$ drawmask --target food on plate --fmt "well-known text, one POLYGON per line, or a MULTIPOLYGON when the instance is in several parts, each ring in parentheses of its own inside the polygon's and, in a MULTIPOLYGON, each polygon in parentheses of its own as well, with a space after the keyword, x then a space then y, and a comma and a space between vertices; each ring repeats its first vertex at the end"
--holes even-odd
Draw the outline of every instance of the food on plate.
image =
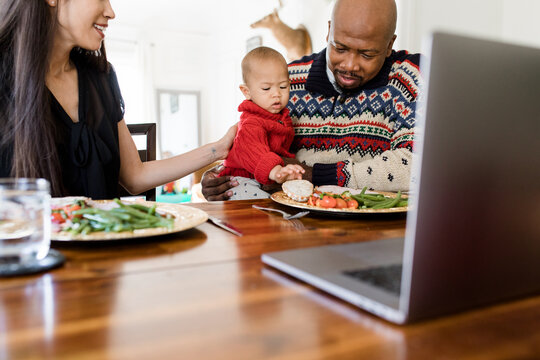
POLYGON ((306 180, 293 180, 285 182, 282 186, 283 191, 289 198, 297 202, 307 202, 308 205, 326 209, 341 209, 345 210, 364 209, 385 209, 407 207, 408 203, 407 197, 403 197, 400 191, 394 196, 388 196, 375 192, 367 192, 367 187, 361 189, 354 189, 341 187, 333 185, 327 185, 314 187, 312 183, 306 180))
POLYGON ((51 219, 53 226, 53 231, 58 232, 68 232, 72 234, 87 234, 100 231, 107 232, 114 232, 133 231, 138 229, 163 227, 168 229, 172 229, 174 224, 174 218, 169 214, 161 214, 156 211, 156 204, 150 207, 134 203, 124 203, 118 199, 105 203, 95 202, 87 198, 83 198, 69 202, 57 203, 52 206, 51 219))
POLYGON ((324 193, 343 194, 342 193, 347 191, 351 193, 356 195, 361 193, 362 189, 356 189, 334 185, 320 185, 322 186, 318 186, 314 189, 319 192, 324 193))
POLYGON ((340 209, 387 209, 397 207, 404 207, 408 206, 408 199, 402 197, 400 190, 395 197, 387 197, 381 194, 366 194, 367 187, 364 187, 359 193, 355 191, 354 193, 349 190, 344 191, 340 193, 324 192, 319 189, 322 189, 318 186, 308 200, 308 205, 329 209, 331 208, 340 209))
POLYGON ((313 193, 313 184, 306 180, 290 180, 283 183, 282 188, 285 194, 290 198, 296 201, 301 202, 306 202, 313 193))

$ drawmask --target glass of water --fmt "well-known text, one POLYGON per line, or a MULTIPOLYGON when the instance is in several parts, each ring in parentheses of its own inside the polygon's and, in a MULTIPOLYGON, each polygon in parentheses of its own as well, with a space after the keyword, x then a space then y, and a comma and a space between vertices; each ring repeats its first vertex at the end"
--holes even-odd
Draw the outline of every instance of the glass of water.
POLYGON ((36 263, 45 258, 49 252, 51 227, 50 192, 49 182, 45 179, 5 178, 0 178, 0 264, 15 266, 19 265, 26 266, 36 263))

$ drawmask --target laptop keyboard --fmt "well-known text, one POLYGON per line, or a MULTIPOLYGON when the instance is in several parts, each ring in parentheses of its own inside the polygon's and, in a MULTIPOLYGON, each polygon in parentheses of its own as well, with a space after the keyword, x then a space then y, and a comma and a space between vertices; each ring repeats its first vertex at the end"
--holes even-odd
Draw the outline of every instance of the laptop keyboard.
POLYGON ((346 275, 356 279, 370 284, 377 287, 380 287, 394 294, 399 295, 400 293, 401 286, 402 264, 397 264, 395 265, 391 265, 371 268, 356 270, 350 270, 342 272, 346 275))

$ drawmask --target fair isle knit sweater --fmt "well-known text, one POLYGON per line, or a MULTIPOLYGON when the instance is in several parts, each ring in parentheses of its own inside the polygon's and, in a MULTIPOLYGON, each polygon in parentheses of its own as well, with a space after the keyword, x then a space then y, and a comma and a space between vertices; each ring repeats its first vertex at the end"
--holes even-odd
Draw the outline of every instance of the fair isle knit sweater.
POLYGON ((366 186, 371 189, 391 191, 408 190, 409 186, 415 119, 416 102, 420 77, 419 68, 420 54, 409 54, 405 51, 393 52, 386 60, 379 74, 363 86, 351 93, 338 93, 330 82, 326 72, 326 49, 319 53, 307 56, 289 65, 289 74, 291 82, 290 100, 288 106, 295 131, 295 136, 291 149, 299 161, 313 167, 313 184, 318 185, 327 184, 358 188, 366 186))

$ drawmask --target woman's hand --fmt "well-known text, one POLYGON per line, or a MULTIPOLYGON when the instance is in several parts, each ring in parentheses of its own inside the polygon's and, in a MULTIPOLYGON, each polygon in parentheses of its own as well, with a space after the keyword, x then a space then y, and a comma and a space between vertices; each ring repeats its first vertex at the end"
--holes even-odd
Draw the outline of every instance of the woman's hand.
POLYGON ((212 149, 217 152, 215 154, 215 160, 222 160, 226 158, 231 147, 235 139, 238 128, 238 123, 229 128, 227 132, 221 139, 216 142, 216 147, 212 149))

